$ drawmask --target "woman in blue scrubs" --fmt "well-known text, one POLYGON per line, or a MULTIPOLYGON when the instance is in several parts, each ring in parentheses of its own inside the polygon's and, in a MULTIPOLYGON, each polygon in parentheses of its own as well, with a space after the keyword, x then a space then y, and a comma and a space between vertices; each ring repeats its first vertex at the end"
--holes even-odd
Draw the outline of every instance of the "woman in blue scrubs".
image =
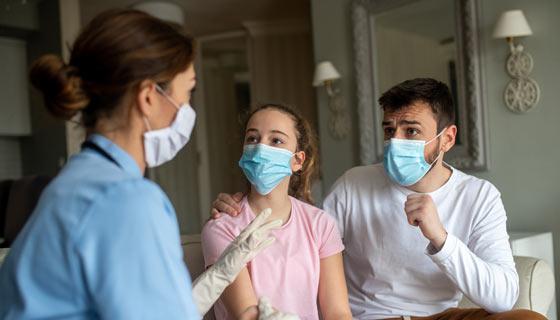
POLYGON ((145 167, 154 167, 170 160, 188 142, 195 120, 195 113, 188 103, 195 84, 193 40, 172 26, 137 10, 119 10, 101 14, 89 23, 81 33, 72 48, 70 61, 67 65, 58 57, 51 55, 43 56, 34 63, 31 72, 32 84, 43 93, 46 107, 57 117, 67 120, 79 113, 89 135, 80 153, 72 157, 60 173, 44 191, 32 216, 14 243, 0 273, 0 319, 54 318, 59 319, 200 319, 191 295, 191 281, 182 259, 178 224, 172 204, 158 185, 144 178, 145 167))

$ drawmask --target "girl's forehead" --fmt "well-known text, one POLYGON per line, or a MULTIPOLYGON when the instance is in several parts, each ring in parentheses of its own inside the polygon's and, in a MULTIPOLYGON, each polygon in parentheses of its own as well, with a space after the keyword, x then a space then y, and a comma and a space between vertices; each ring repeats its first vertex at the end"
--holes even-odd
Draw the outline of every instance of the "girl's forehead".
POLYGON ((261 128, 257 128, 257 129, 282 130, 282 131, 287 130, 295 131, 294 122, 291 116, 283 112, 271 108, 261 110, 252 115, 248 123, 247 129, 257 126, 261 128))

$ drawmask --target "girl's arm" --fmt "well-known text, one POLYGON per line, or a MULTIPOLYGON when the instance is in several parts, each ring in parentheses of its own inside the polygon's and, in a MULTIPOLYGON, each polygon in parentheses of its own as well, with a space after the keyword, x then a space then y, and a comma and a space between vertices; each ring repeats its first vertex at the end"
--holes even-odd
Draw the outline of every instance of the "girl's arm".
POLYGON ((352 318, 349 306, 347 289, 344 274, 342 258, 342 252, 320 260, 319 301, 322 316, 324 320, 329 320, 334 319, 338 320, 347 319, 351 320, 352 318))
MULTIPOLYGON (((229 313, 233 318, 237 319, 250 307, 258 304, 247 268, 245 267, 239 274, 233 283, 226 288, 222 294, 221 299, 229 313)), ((243 319, 257 319, 258 314, 251 318, 244 317, 243 319)))

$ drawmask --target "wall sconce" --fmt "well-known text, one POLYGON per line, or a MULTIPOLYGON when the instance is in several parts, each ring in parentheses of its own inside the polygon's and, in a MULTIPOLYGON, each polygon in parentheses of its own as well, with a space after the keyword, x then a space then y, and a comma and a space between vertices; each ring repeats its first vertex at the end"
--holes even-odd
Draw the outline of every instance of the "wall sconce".
POLYGON ((335 80, 340 79, 340 75, 333 65, 330 61, 324 61, 317 64, 314 77, 313 84, 314 87, 325 86, 328 97, 328 102, 330 113, 329 112, 328 128, 332 137, 338 140, 344 139, 348 135, 350 127, 350 120, 342 99, 339 89, 335 88, 334 83, 335 80))
POLYGON ((540 94, 540 89, 537 82, 528 76, 533 69, 533 58, 529 53, 525 52, 523 46, 514 42, 514 37, 519 37, 532 35, 532 32, 522 10, 511 10, 502 13, 495 26, 493 34, 493 38, 505 38, 510 46, 510 54, 506 63, 506 69, 511 78, 504 91, 504 100, 507 107, 512 111, 518 113, 526 112, 535 107, 539 100, 540 94))

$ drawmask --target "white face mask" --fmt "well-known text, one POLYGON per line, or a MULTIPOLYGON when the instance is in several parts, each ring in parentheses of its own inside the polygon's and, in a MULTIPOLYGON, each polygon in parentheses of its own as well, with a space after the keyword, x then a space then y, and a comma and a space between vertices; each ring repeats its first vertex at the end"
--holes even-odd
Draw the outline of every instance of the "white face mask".
POLYGON ((187 103, 177 105, 158 85, 157 90, 177 108, 178 110, 174 120, 169 127, 156 130, 151 130, 148 122, 146 118, 144 119, 149 130, 143 134, 144 142, 145 160, 149 168, 156 167, 173 159, 176 155, 188 142, 195 124, 196 114, 192 107, 187 103))

